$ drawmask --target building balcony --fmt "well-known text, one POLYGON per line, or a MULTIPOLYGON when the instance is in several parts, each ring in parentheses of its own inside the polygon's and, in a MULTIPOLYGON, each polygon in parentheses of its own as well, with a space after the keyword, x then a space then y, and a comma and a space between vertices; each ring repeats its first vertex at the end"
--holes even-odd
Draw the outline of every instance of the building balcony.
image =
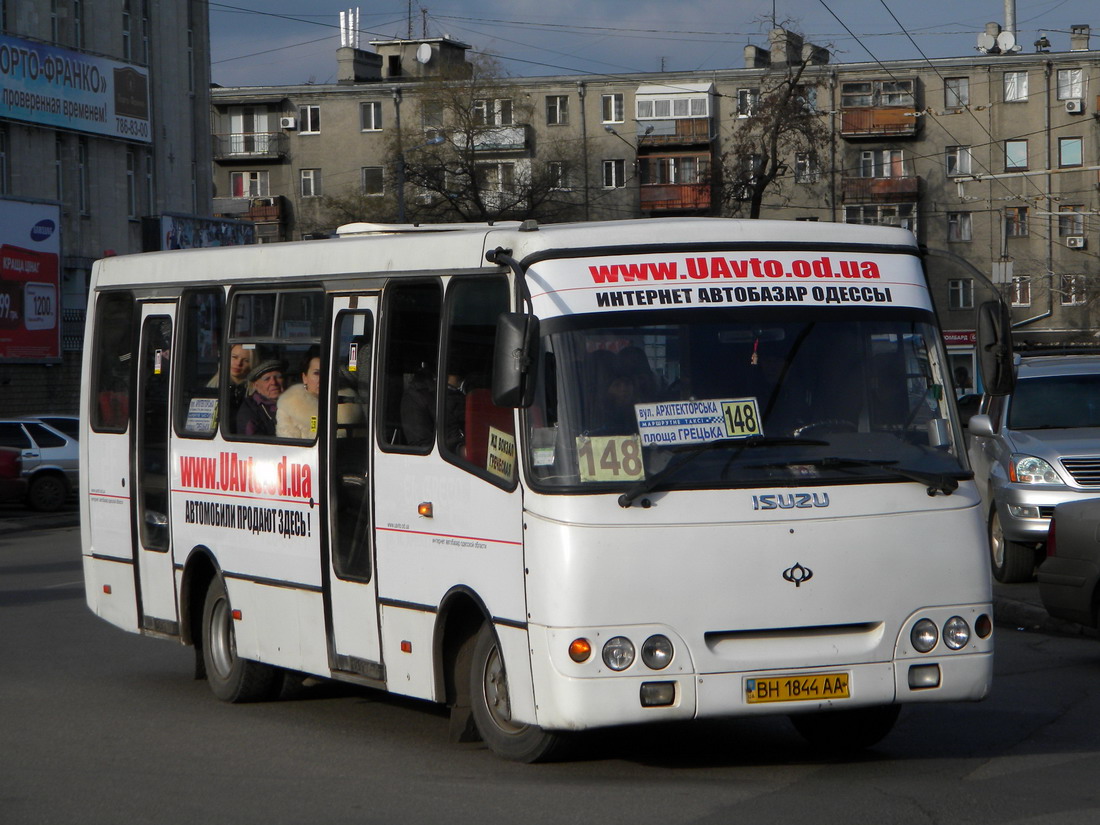
POLYGON ((643 212, 705 211, 710 209, 712 200, 710 183, 696 183, 694 184, 644 184, 640 186, 640 207, 643 212))
POLYGON ((847 108, 841 110, 841 136, 850 139, 892 137, 911 137, 916 136, 920 120, 911 109, 894 107, 882 108, 847 108))
MULTIPOLYGON (((475 152, 514 152, 526 150, 529 146, 529 128, 525 125, 511 125, 507 126, 491 126, 477 127, 470 137, 475 152)), ((456 148, 463 149, 467 144, 467 135, 463 132, 453 132, 448 135, 456 148)))
POLYGON ((683 118, 666 120, 646 120, 637 122, 637 143, 639 151, 649 148, 659 147, 699 145, 709 144, 712 140, 711 118, 683 118))
POLYGON ((287 217, 284 205, 284 198, 280 195, 266 197, 214 198, 213 211, 217 216, 252 221, 257 224, 264 223, 281 223, 287 217))
POLYGON ((213 155, 215 160, 223 162, 242 161, 280 161, 286 158, 288 154, 289 143, 287 135, 282 132, 250 132, 213 135, 213 155))
POLYGON ((916 201, 919 199, 920 185, 921 180, 919 176, 907 176, 903 177, 875 178, 843 178, 843 200, 847 203, 870 203, 887 202, 892 203, 916 201))

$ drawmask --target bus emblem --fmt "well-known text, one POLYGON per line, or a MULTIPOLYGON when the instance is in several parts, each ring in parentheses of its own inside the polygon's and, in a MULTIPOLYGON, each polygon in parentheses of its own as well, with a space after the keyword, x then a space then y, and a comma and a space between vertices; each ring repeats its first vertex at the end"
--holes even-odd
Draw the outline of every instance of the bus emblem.
POLYGON ((811 579, 813 575, 812 570, 803 566, 799 563, 783 571, 782 575, 784 580, 795 584, 796 588, 801 586, 802 583, 811 579))

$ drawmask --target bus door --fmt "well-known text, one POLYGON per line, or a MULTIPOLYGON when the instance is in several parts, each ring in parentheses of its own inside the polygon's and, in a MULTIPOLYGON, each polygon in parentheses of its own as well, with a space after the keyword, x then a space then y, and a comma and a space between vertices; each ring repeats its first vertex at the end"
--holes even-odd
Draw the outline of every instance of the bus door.
POLYGON ((133 460, 135 533, 137 537, 136 571, 139 600, 140 627, 145 630, 174 635, 179 633, 169 514, 171 475, 169 456, 171 352, 176 304, 143 304, 141 311, 141 335, 138 353, 136 404, 134 408, 135 447, 133 460))
POLYGON ((371 522, 372 506, 370 392, 377 296, 335 296, 332 309, 333 324, 327 374, 326 489, 325 499, 328 522, 327 602, 326 615, 329 633, 329 657, 332 670, 350 672, 375 680, 383 680, 371 522))

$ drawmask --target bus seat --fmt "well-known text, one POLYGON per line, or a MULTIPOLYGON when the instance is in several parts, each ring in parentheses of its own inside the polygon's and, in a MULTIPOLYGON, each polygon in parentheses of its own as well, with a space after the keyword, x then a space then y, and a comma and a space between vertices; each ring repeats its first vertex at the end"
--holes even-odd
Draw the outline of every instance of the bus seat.
POLYGON ((492 403, 490 390, 483 388, 469 390, 465 398, 466 407, 465 446, 467 460, 479 468, 485 468, 488 452, 490 427, 514 436, 514 426, 513 409, 497 406, 492 403))

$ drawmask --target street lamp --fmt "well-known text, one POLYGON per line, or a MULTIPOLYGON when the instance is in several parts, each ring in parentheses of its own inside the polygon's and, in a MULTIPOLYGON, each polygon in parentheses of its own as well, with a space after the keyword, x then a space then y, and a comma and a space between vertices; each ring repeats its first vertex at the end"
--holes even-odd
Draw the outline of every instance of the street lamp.
MULTIPOLYGON (((406 220, 405 185, 406 175, 406 162, 404 149, 399 149, 397 161, 397 173, 396 177, 397 193, 398 223, 403 224, 406 220)), ((436 134, 427 141, 411 148, 410 152, 430 146, 442 144, 445 140, 444 135, 436 134)))

